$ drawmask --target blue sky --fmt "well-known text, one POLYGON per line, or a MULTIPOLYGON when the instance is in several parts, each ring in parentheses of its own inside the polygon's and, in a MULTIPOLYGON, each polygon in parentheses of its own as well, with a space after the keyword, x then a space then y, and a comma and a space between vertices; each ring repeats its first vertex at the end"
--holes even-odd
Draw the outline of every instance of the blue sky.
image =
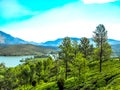
POLYGON ((104 24, 108 32, 108 36, 109 38, 118 39, 120 40, 120 35, 119 37, 120 29, 120 0, 0 0, 0 30, 1 30, 14 36, 28 41, 43 42, 49 40, 55 40, 55 39, 67 36, 74 37, 84 37, 82 36, 89 37, 87 38, 92 37, 93 33, 93 32, 98 24, 104 24))

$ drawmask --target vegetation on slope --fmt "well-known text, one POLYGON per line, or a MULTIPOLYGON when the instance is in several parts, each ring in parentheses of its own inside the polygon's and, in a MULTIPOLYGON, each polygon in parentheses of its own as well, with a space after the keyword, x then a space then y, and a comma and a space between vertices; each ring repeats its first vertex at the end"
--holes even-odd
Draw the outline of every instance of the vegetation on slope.
POLYGON ((0 48, 0 55, 9 56, 14 56, 27 55, 42 55, 47 53, 51 51, 54 51, 54 48, 47 47, 49 48, 41 46, 37 46, 29 44, 21 44, 19 45, 4 45, 6 46, 1 45, 0 48))
MULTIPOLYGON (((64 79, 64 67, 62 66, 62 62, 60 62, 61 66, 59 67, 61 70, 58 75, 54 73, 56 72, 55 68, 51 67, 54 65, 52 64, 56 65, 56 62, 52 61, 52 59, 48 58, 50 59, 44 58, 46 59, 39 58, 37 58, 33 60, 29 60, 22 65, 12 68, 5 68, 5 67, 1 65, 0 68, 0 85, 1 90, 5 90, 6 88, 18 90, 59 90, 57 83, 57 82, 60 78, 64 79), (34 86, 32 86, 32 81, 36 81, 36 85, 34 86), (51 64, 50 65, 50 62, 55 62, 51 64), (43 63, 42 64, 42 65, 39 64, 43 63), (45 64, 46 61, 46 66, 45 64), (49 63, 47 63, 48 61, 49 63), (49 71, 50 69, 50 73, 49 71), (56 81, 56 77, 57 79, 56 81), (41 69, 42 68, 44 69, 41 69)), ((88 63, 89 69, 86 73, 85 76, 81 73, 80 79, 79 80, 77 76, 74 77, 75 74, 73 74, 78 72, 76 71, 70 71, 68 77, 69 78, 65 80, 64 85, 64 90, 103 90, 119 90, 120 88, 120 61, 117 59, 110 59, 108 60, 103 62, 102 72, 100 74, 99 70, 99 66, 98 61, 91 61, 88 63)))

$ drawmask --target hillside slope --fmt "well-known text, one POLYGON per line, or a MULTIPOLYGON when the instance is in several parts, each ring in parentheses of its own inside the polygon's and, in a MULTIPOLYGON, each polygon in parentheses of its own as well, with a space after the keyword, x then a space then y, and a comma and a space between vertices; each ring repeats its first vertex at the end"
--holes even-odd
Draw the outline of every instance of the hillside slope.
MULTIPOLYGON (((99 70, 99 66, 97 61, 89 63, 89 67, 90 67, 89 71, 87 72, 85 76, 87 77, 82 76, 81 79, 81 81, 84 77, 85 79, 85 81, 83 82, 79 81, 73 77, 69 78, 66 81, 65 79, 64 90, 120 90, 120 61, 119 61, 117 59, 111 60, 110 60, 103 62, 102 67, 103 65, 102 70, 103 70, 100 74, 99 70)), ((25 87, 24 86, 24 85, 17 88, 14 90, 24 90, 22 89, 26 88, 26 90, 59 90, 57 84, 56 80, 55 82, 46 82, 48 83, 42 82, 37 84, 36 87, 33 87, 33 86, 29 84, 25 87)))
POLYGON ((21 44, 17 45, 1 45, 0 48, 0 55, 8 56, 15 55, 40 55, 50 52, 48 51, 53 51, 54 49, 49 47, 37 46, 29 44, 21 44))

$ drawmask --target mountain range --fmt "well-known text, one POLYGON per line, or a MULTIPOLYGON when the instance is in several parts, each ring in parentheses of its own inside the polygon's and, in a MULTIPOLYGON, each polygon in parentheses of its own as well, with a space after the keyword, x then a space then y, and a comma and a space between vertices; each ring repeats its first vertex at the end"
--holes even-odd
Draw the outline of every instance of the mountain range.
MULTIPOLYGON (((64 38, 59 38, 55 40, 51 41, 47 41, 42 43, 30 42, 26 41, 16 37, 13 37, 13 36, 2 31, 0 31, 0 44, 3 45, 11 45, 24 44, 30 44, 44 46, 50 46, 55 47, 59 46, 63 39, 64 38)), ((120 40, 110 39, 108 39, 108 43, 111 45, 119 45, 120 44, 120 40)), ((80 38, 72 37, 71 36, 71 40, 75 40, 80 41, 80 38)), ((89 38, 90 42, 93 43, 92 38, 89 38)))
MULTIPOLYGON (((0 55, 20 55, 24 54, 22 55, 37 54, 44 54, 43 52, 47 53, 47 52, 51 51, 58 50, 58 47, 61 43, 63 39, 64 38, 59 38, 55 40, 51 41, 47 41, 42 43, 31 42, 20 39, 21 38, 13 37, 13 36, 2 31, 0 31, 0 55), (19 53, 16 53, 17 52, 19 53)), ((108 39, 108 43, 111 45, 113 52, 114 55, 120 56, 120 40, 110 39, 108 39)), ((75 40, 79 42, 80 40, 80 38, 73 37, 69 37, 72 39, 70 40, 75 40)), ((93 38, 89 38, 90 42, 90 43, 94 44, 93 40, 91 39, 93 38)))

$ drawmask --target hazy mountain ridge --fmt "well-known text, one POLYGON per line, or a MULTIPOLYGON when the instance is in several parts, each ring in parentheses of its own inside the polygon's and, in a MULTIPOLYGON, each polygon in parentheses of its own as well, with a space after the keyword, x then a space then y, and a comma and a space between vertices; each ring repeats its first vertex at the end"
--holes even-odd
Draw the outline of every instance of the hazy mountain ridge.
MULTIPOLYGON (((62 43, 63 39, 64 38, 58 38, 58 39, 51 41, 47 41, 43 43, 41 43, 41 45, 46 46, 52 46, 57 47, 58 46, 62 43)), ((81 38, 71 37, 71 40, 74 40, 79 41, 80 39, 81 38)))
MULTIPOLYGON (((46 46, 55 46, 55 47, 60 45, 63 39, 64 38, 58 38, 58 39, 51 41, 47 41, 43 43, 41 43, 41 45, 46 46)), ((111 45, 115 45, 120 44, 120 40, 110 39, 108 39, 108 43, 111 45)), ((81 38, 77 38, 71 37, 71 40, 75 40, 79 42, 81 38)), ((89 38, 90 42, 90 43, 94 44, 93 40, 91 39, 93 38, 89 38)))
MULTIPOLYGON (((63 39, 64 38, 59 38, 55 40, 51 41, 41 42, 43 43, 30 42, 23 40, 19 38, 14 37, 9 34, 4 33, 6 32, 0 31, 0 44, 14 45, 19 44, 31 44, 36 45, 49 46, 56 47, 60 45, 63 39)), ((113 45, 117 45, 117 47, 119 43, 120 45, 120 40, 110 39, 108 39, 109 44, 113 45)), ((80 38, 75 37, 71 37, 71 40, 75 40, 79 42, 80 40, 80 38)), ((92 38, 89 38, 90 42, 93 43, 92 38)))
MULTIPOLYGON (((29 44, 43 46, 46 48, 48 48, 48 47, 52 49, 56 49, 57 51, 57 47, 62 43, 63 38, 59 38, 55 40, 51 41, 47 41, 42 43, 30 42, 23 40, 19 38, 16 38, 9 34, 4 33, 6 32, 0 31, 0 46, 11 45, 27 44, 29 44)), ((110 39, 108 39, 109 44, 112 46, 113 52, 118 52, 120 49, 120 40, 110 39)), ((71 40, 75 40, 79 42, 80 40, 80 38, 72 37, 71 36, 71 40)), ((92 38, 89 38, 90 42, 90 43, 94 44, 94 41, 93 43, 92 38)))

